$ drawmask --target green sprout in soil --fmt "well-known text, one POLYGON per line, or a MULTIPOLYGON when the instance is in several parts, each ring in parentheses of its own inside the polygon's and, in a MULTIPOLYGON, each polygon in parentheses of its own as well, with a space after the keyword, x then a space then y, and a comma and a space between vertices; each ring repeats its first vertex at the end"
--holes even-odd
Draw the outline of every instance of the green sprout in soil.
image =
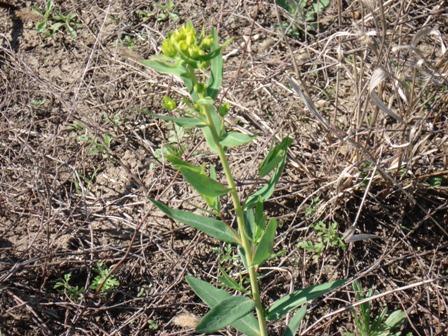
MULTIPOLYGON (((397 310, 393 312, 387 317, 387 307, 385 307, 379 315, 377 315, 372 319, 371 303, 368 301, 360 304, 359 312, 352 308, 352 315, 354 319, 355 332, 345 332, 343 336, 400 336, 403 334, 398 330, 406 320, 406 314, 401 310, 397 310)), ((360 283, 355 280, 352 285, 356 295, 356 299, 359 301, 371 297, 373 294, 373 290, 371 287, 365 294, 360 283)), ((412 336, 412 333, 408 333, 407 336, 412 336)))
POLYGON ((175 123, 183 128, 197 128, 201 130, 208 148, 220 160, 220 170, 216 169, 209 161, 207 171, 206 164, 196 165, 176 155, 167 155, 167 159, 172 165, 198 193, 209 207, 209 211, 221 220, 186 211, 174 209, 156 199, 151 199, 152 203, 165 214, 173 219, 203 232, 223 242, 236 246, 241 262, 246 270, 242 276, 248 281, 235 280, 231 274, 221 277, 233 289, 231 293, 193 276, 187 276, 186 280, 195 292, 211 309, 202 318, 196 326, 196 333, 213 333, 230 325, 247 336, 268 336, 267 321, 274 321, 296 310, 283 335, 295 335, 306 312, 306 303, 342 285, 346 280, 338 280, 297 290, 291 294, 284 296, 267 307, 262 303, 260 288, 260 267, 274 255, 273 249, 275 241, 278 222, 275 218, 268 218, 264 213, 263 204, 273 193, 286 164, 287 150, 293 141, 287 136, 271 149, 258 169, 259 177, 269 179, 266 184, 242 201, 239 195, 228 158, 228 150, 250 143, 254 137, 238 132, 226 130, 224 117, 229 113, 230 108, 229 104, 219 104, 218 96, 223 80, 223 61, 222 50, 231 40, 219 45, 217 31, 213 29, 207 36, 204 29, 198 35, 192 23, 188 22, 175 31, 168 34, 161 47, 162 54, 151 59, 142 61, 143 64, 163 74, 175 76, 181 79, 189 92, 190 99, 182 101, 188 108, 178 109, 176 102, 171 102, 170 98, 164 101, 165 106, 169 111, 169 116, 147 112, 150 116, 175 123), (231 199, 237 227, 233 227, 221 214, 221 202, 231 199), (180 109, 181 117, 173 114, 180 109))
POLYGON ((116 277, 112 274, 110 274, 112 267, 108 268, 103 262, 99 262, 94 266, 93 270, 96 275, 93 280, 89 288, 96 291, 101 290, 101 292, 106 293, 118 287, 120 283, 116 277))
POLYGON ((297 247, 305 249, 308 252, 313 252, 313 258, 315 259, 319 258, 321 254, 325 249, 333 247, 338 247, 345 251, 345 243, 343 238, 338 229, 338 225, 335 221, 328 226, 323 221, 319 221, 312 226, 312 229, 316 235, 316 236, 320 238, 320 242, 305 241, 298 243, 297 247))
POLYGON ((85 292, 84 288, 78 286, 74 286, 70 284, 71 276, 72 276, 71 272, 64 274, 64 280, 56 282, 56 283, 53 288, 58 289, 61 294, 64 294, 72 300, 76 302, 79 302, 81 298, 81 295, 85 292))
POLYGON ((154 17, 155 17, 158 22, 170 20, 170 21, 175 22, 179 20, 179 16, 174 10, 174 2, 171 0, 166 0, 165 4, 159 3, 155 3, 158 10, 157 12, 153 12, 149 10, 135 10, 135 14, 139 20, 144 21, 142 22, 148 21, 154 17))
MULTIPOLYGON (((330 5, 330 0, 317 0, 313 1, 301 0, 276 0, 276 5, 277 4, 284 9, 296 20, 302 21, 310 28, 316 31, 319 27, 317 23, 317 15, 326 9, 330 5)), ((299 27, 296 23, 290 24, 286 21, 282 21, 282 30, 289 36, 293 38, 302 38, 304 30, 299 27)))
POLYGON ((72 38, 77 38, 77 30, 83 27, 82 23, 77 22, 77 14, 71 13, 64 15, 61 13, 54 13, 54 0, 47 0, 45 6, 45 11, 42 10, 32 5, 32 12, 40 17, 40 21, 36 23, 36 30, 40 33, 48 37, 54 37, 55 34, 62 29, 69 33, 72 38))

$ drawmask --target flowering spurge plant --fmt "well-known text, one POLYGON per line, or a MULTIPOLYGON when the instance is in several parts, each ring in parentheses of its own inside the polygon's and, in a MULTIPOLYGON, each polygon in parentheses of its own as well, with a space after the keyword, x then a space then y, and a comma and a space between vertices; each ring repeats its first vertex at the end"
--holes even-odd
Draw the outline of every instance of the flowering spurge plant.
MULTIPOLYGON (((199 194, 208 205, 210 213, 221 218, 221 196, 230 195, 237 224, 235 229, 229 222, 171 208, 156 200, 150 200, 154 205, 171 218, 201 231, 224 242, 237 245, 240 257, 249 278, 250 288, 244 288, 245 281, 237 282, 228 274, 221 278, 225 286, 238 294, 232 294, 200 279, 190 276, 185 278, 193 290, 211 309, 196 326, 196 331, 200 333, 210 333, 231 326, 248 336, 268 336, 267 321, 276 320, 297 309, 283 335, 295 335, 306 312, 306 303, 343 284, 343 279, 298 290, 281 298, 268 307, 263 306, 259 289, 260 267, 272 257, 277 225, 277 219, 268 219, 263 212, 263 204, 272 194, 285 166, 288 146, 293 142, 288 136, 271 149, 259 168, 259 176, 268 178, 268 182, 242 202, 238 193, 226 153, 230 148, 246 144, 254 138, 240 132, 226 131, 224 118, 229 111, 229 105, 225 103, 215 107, 222 82, 223 74, 222 50, 230 41, 220 46, 216 30, 212 29, 211 34, 206 35, 204 30, 198 35, 191 22, 168 34, 162 45, 162 54, 151 59, 142 61, 143 64, 161 73, 179 77, 188 89, 191 98, 183 100, 187 108, 181 109, 182 117, 159 115, 147 112, 154 117, 173 122, 182 127, 201 129, 209 149, 219 157, 226 182, 221 182, 215 167, 211 165, 207 173, 205 164, 198 166, 185 161, 177 155, 166 155, 172 165, 199 194)), ((169 97, 164 97, 163 106, 170 111, 177 108, 177 103, 169 97)))

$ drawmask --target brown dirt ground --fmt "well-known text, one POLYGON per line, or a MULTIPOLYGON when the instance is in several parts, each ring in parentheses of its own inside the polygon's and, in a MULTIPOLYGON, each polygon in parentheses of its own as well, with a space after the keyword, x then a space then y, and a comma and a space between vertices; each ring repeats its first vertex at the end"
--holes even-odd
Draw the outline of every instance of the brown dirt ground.
MULTIPOLYGON (((267 152, 271 142, 289 134, 294 140, 286 170, 265 211, 281 220, 276 251, 285 251, 262 271, 263 299, 267 304, 296 288, 340 278, 350 279, 342 289, 310 304, 299 335, 339 335, 353 330, 353 316, 344 308, 355 301, 350 281, 359 278, 364 287, 387 294, 371 302, 376 315, 385 307, 404 310, 408 317, 401 331, 415 335, 446 335, 448 329, 447 282, 448 266, 448 112, 447 54, 443 49, 448 43, 448 6, 446 1, 354 1, 333 1, 318 17, 319 29, 289 14, 269 1, 175 1, 173 11, 180 19, 157 20, 163 12, 153 1, 134 0, 56 1, 56 11, 76 13, 83 26, 73 39, 63 29, 50 38, 37 33, 31 4, 43 9, 44 1, 5 1, 0 3, 0 335, 193 335, 193 328, 178 326, 179 314, 204 314, 207 310, 183 280, 188 273, 211 281, 219 275, 219 267, 231 267, 217 251, 222 246, 216 241, 164 217, 148 202, 149 197, 160 199, 174 207, 193 210, 200 200, 179 175, 155 156, 157 149, 168 143, 174 126, 150 118, 143 110, 162 113, 161 97, 166 94, 179 98, 187 95, 180 82, 146 69, 137 62, 156 53, 165 34, 190 19, 197 28, 217 26, 221 40, 235 38, 225 51, 225 80, 221 97, 233 105, 228 119, 229 127, 258 135, 257 142, 230 152, 241 195, 248 195, 258 184, 255 168, 267 152), (327 248, 317 260, 296 246, 302 240, 319 240, 309 227, 319 220, 338 223, 341 234, 354 227, 356 234, 374 234, 380 237, 348 243, 346 250, 327 248), (114 273, 121 285, 103 296, 89 289, 95 264, 100 261, 109 266, 120 264, 114 273), (333 129, 326 129, 287 83, 288 75, 296 79, 333 129), (71 271, 71 284, 86 290, 77 303, 53 286, 71 271), (372 91, 400 118, 390 117, 370 101, 372 91), (369 87, 375 68, 388 71, 380 84, 369 87), (315 197, 318 202, 311 217, 304 214, 315 197), (144 18, 137 16, 137 10, 155 13, 144 18), (279 21, 289 24, 289 33, 279 28, 279 21), (431 35, 427 27, 439 30, 431 35)), ((216 160, 206 152, 200 136, 191 130, 182 140, 187 156, 199 162, 216 160)), ((271 324, 270 335, 281 335, 282 321, 271 324)), ((219 335, 238 335, 230 328, 219 335)), ((233 215, 226 203, 224 216, 233 215)))

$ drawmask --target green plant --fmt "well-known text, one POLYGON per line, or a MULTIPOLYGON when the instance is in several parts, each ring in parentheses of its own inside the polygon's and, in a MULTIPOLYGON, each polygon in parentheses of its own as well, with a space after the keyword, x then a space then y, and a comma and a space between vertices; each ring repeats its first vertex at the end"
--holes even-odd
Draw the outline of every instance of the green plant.
POLYGON ((151 330, 157 330, 159 329, 159 325, 154 320, 150 319, 148 321, 148 329, 151 330))
POLYGON ((317 211, 318 205, 320 200, 319 196, 316 196, 312 201, 312 202, 306 210, 305 213, 305 217, 309 217, 317 211))
MULTIPOLYGON (((310 27, 315 30, 319 28, 316 22, 317 16, 320 13, 328 7, 330 3, 330 0, 317 0, 313 1, 301 0, 276 0, 276 4, 285 9, 295 19, 299 19, 303 21, 310 27)), ((294 38, 298 38, 302 36, 302 31, 299 26, 295 23, 291 25, 284 21, 282 21, 283 31, 289 36, 294 38)))
POLYGON ((79 286, 73 286, 69 283, 71 279, 71 272, 64 274, 64 279, 65 280, 56 282, 56 283, 53 288, 56 289, 60 289, 59 291, 67 296, 71 299, 76 302, 79 302, 81 298, 81 295, 85 292, 84 288, 80 288, 79 286))
POLYGON ((120 283, 116 277, 112 274, 110 274, 111 268, 109 268, 102 262, 98 262, 93 268, 93 270, 96 275, 93 280, 89 288, 96 291, 97 291, 101 285, 101 290, 104 294, 118 287, 120 283))
POLYGON ((81 131, 85 132, 77 137, 78 142, 89 144, 89 153, 93 155, 101 155, 104 159, 109 157, 109 152, 113 139, 113 137, 109 134, 105 134, 101 135, 100 141, 95 135, 91 134, 85 126, 80 123, 75 121, 68 129, 68 130, 77 132, 81 131))
POLYGON ((328 228, 324 221, 320 221, 311 226, 314 232, 321 240, 318 242, 304 241, 297 244, 298 247, 304 249, 309 252, 313 252, 313 258, 315 259, 319 258, 324 249, 332 247, 338 247, 345 250, 345 243, 343 238, 338 229, 338 224, 335 222, 331 223, 328 228))
POLYGON ((439 176, 431 176, 430 178, 429 176, 427 180, 430 185, 429 189, 435 189, 441 187, 443 184, 443 178, 439 176))
POLYGON ((83 27, 81 23, 77 22, 77 14, 71 13, 64 15, 61 13, 54 13, 54 0, 47 0, 45 4, 45 11, 42 10, 32 5, 32 12, 37 15, 42 19, 36 23, 36 30, 44 35, 48 37, 53 37, 57 31, 63 28, 69 33, 72 38, 77 38, 77 30, 83 27))
MULTIPOLYGON (((352 315, 354 319, 356 331, 354 332, 345 332, 343 336, 401 336, 401 332, 397 330, 406 321, 406 314, 401 310, 396 310, 387 317, 387 307, 383 309, 381 313, 372 320, 371 317, 371 307, 370 300, 359 305, 360 309, 358 314, 355 309, 352 309, 352 315)), ((372 296, 374 291, 371 287, 365 294, 360 283, 355 280, 352 285, 355 292, 356 298, 359 301, 372 296)), ((408 333, 407 336, 412 336, 412 333, 408 333)))
POLYGON ((155 154, 158 159, 161 160, 168 155, 172 155, 177 157, 181 157, 184 153, 187 148, 185 141, 187 139, 188 135, 184 127, 174 124, 174 129, 170 129, 166 144, 162 147, 155 150, 155 154))
POLYGON ((89 176, 85 176, 76 172, 75 171, 74 178, 74 182, 75 190, 78 195, 80 195, 85 191, 90 190, 91 187, 99 170, 98 168, 89 176))
POLYGON ((286 136, 281 142, 271 148, 258 170, 259 176, 269 179, 266 184, 246 198, 245 202, 241 201, 229 163, 227 153, 229 149, 252 142, 253 136, 226 130, 224 117, 229 111, 230 106, 226 104, 215 106, 223 79, 223 65, 222 50, 230 41, 220 46, 216 30, 212 29, 211 34, 206 35, 204 29, 198 35, 191 22, 168 34, 162 45, 162 54, 151 59, 142 61, 143 64, 161 73, 179 77, 188 89, 191 99, 183 101, 188 108, 179 117, 172 115, 177 106, 168 99, 166 101, 170 115, 163 115, 145 112, 150 115, 166 121, 171 121, 184 128, 199 128, 202 132, 209 150, 218 157, 222 171, 217 171, 210 162, 208 172, 205 165, 197 166, 176 155, 166 155, 172 165, 198 193, 209 207, 209 212, 222 219, 220 220, 198 214, 171 208, 162 202, 152 199, 151 202, 164 213, 173 219, 199 230, 219 240, 236 246, 242 263, 246 271, 243 277, 248 277, 249 287, 245 287, 245 282, 236 282, 229 274, 228 279, 240 294, 234 295, 207 282, 191 276, 186 278, 193 290, 211 309, 200 321, 195 330, 200 333, 214 332, 230 325, 248 336, 267 336, 267 321, 276 320, 299 308, 286 328, 284 335, 294 335, 300 325, 306 311, 306 303, 343 284, 343 279, 298 290, 275 301, 270 307, 266 308, 262 304, 260 290, 260 267, 272 257, 277 225, 277 219, 268 219, 263 210, 263 204, 272 194, 286 164, 287 150, 293 140, 286 136), (231 221, 227 221, 221 213, 221 197, 229 195, 232 202, 237 228, 232 227, 231 221), (226 182, 220 182, 223 174, 226 182), (257 317, 252 313, 255 309, 257 317))
POLYGON ((158 13, 146 10, 136 10, 135 15, 142 21, 147 21, 156 15, 156 21, 163 21, 170 20, 174 22, 179 21, 179 15, 173 11, 174 6, 174 2, 171 0, 167 0, 165 5, 160 3, 156 3, 156 7, 159 9, 158 13))
POLYGON ((117 45, 121 45, 131 50, 137 45, 137 43, 145 40, 144 37, 139 34, 134 35, 136 36, 125 35, 125 37, 121 40, 117 40, 115 44, 117 45))

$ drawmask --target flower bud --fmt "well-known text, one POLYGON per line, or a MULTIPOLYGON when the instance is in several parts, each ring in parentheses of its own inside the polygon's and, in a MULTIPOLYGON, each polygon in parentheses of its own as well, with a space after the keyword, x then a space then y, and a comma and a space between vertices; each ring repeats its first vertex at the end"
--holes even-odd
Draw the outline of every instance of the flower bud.
POLYGON ((187 52, 188 48, 188 46, 185 40, 181 40, 178 43, 179 50, 180 48, 183 52, 187 52))
POLYGON ((166 39, 162 42, 162 46, 161 48, 162 52, 165 56, 172 57, 176 56, 177 52, 173 45, 173 44, 170 39, 166 39))
POLYGON ((202 50, 196 45, 194 44, 189 46, 188 51, 189 54, 192 59, 197 59, 199 57, 204 55, 205 54, 203 50, 202 50))
POLYGON ((222 117, 226 116, 230 109, 230 103, 228 102, 224 102, 224 103, 220 105, 218 111, 219 111, 219 115, 222 117))
POLYGON ((177 104, 174 100, 167 96, 164 96, 163 99, 162 106, 166 109, 170 111, 174 110, 177 106, 177 104))
POLYGON ((214 42, 214 39, 212 35, 207 35, 202 41, 200 45, 200 48, 203 49, 210 49, 214 42))

